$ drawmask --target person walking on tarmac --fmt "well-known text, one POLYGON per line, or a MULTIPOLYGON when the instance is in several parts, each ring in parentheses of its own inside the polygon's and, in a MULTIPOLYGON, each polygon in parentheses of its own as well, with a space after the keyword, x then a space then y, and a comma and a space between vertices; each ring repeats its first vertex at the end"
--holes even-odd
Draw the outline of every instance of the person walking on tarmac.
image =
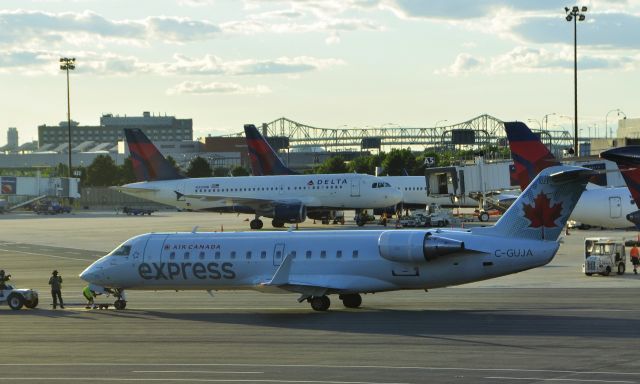
POLYGON ((640 251, 637 246, 637 244, 634 244, 630 252, 631 261, 633 265, 634 274, 638 274, 637 270, 638 266, 640 263, 640 251))
POLYGON ((95 292, 91 290, 89 286, 86 286, 83 290, 83 296, 88 300, 87 304, 85 308, 88 309, 95 308, 94 303, 94 298, 96 297, 96 293, 95 292))
POLYGON ((9 279, 10 280, 11 275, 10 274, 6 275, 4 270, 0 270, 0 290, 2 290, 6 289, 6 283, 9 279))
POLYGON ((50 279, 49 280, 49 285, 51 285, 51 292, 53 300, 53 309, 56 309, 58 299, 60 304, 60 308, 64 309, 63 298, 62 300, 61 291, 62 277, 58 275, 58 271, 54 270, 50 279))

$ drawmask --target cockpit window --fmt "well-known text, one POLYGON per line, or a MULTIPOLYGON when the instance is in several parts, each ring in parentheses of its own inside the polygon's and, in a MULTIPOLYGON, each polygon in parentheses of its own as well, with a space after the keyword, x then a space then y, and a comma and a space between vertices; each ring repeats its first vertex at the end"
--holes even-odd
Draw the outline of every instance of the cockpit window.
POLYGON ((131 250, 131 246, 129 245, 123 245, 118 248, 110 253, 110 255, 117 256, 129 256, 131 250))

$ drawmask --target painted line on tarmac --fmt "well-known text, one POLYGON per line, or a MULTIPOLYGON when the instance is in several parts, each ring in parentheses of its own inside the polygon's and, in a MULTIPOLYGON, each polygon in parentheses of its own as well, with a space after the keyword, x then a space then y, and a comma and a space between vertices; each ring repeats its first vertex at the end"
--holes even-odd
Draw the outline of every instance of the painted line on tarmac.
POLYGON ((85 259, 77 258, 62 256, 53 255, 41 253, 30 252, 13 250, 5 249, 0 249, 0 251, 2 251, 10 253, 17 253, 33 255, 40 256, 44 256, 53 258, 66 259, 73 260, 82 261, 86 262, 91 260, 85 259))
POLYGON ((226 371, 204 370, 143 370, 139 371, 130 371, 133 373, 200 373, 207 374, 211 373, 222 374, 263 374, 266 372, 256 371, 226 371))
POLYGON ((516 380, 539 381, 550 381, 573 382, 578 382, 601 383, 631 383, 629 384, 638 383, 635 381, 624 381, 606 380, 584 379, 555 378, 547 378, 525 377, 510 377, 494 376, 492 377, 484 377, 484 379, 497 380, 516 380))
POLYGON ((264 383, 291 383, 314 384, 412 384, 405 382, 381 382, 359 381, 339 381, 317 380, 297 380, 293 379, 289 380, 283 379, 231 379, 227 378, 219 379, 204 379, 182 378, 110 378, 88 377, 2 377, 0 380, 24 381, 28 380, 59 381, 105 382, 193 382, 248 382, 253 383, 257 382, 264 383))
MULTIPOLYGON (((73 367, 115 367, 119 366, 126 367, 265 367, 288 368, 324 368, 347 369, 373 369, 396 370, 443 371, 491 372, 530 372, 587 375, 607 375, 630 376, 640 376, 640 372, 585 371, 541 369, 495 368, 446 367, 395 366, 375 365, 342 365, 320 364, 270 364, 248 363, 0 363, 0 367, 22 366, 39 367, 62 367, 66 366, 73 367)), ((0 379, 4 379, 1 375, 0 379)))

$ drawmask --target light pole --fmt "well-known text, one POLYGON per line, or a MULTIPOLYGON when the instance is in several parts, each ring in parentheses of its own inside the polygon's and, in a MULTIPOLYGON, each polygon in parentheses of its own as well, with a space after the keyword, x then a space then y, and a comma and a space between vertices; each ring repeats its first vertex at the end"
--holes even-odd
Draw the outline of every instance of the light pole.
POLYGON ((584 13, 587 11, 587 7, 582 5, 581 10, 578 6, 574 6, 570 9, 569 7, 565 7, 566 19, 569 22, 574 21, 574 136, 574 151, 577 157, 578 151, 578 115, 577 92, 577 21, 584 21, 585 17, 584 13))
POLYGON ((75 70, 75 58, 64 58, 60 58, 60 69, 66 71, 67 87, 68 116, 68 176, 70 179, 72 174, 71 145, 71 130, 70 107, 70 100, 69 77, 69 70, 75 70))
POLYGON ((605 138, 607 138, 609 128, 608 127, 608 117, 609 113, 614 112, 614 111, 617 112, 617 116, 619 117, 621 113, 624 117, 626 120, 626 116, 618 107, 617 109, 613 109, 607 112, 606 116, 605 117, 605 138))
POLYGON ((545 114, 542 120, 544 123, 544 127, 546 131, 548 128, 548 117, 554 115, 556 115, 555 111, 554 113, 545 114))

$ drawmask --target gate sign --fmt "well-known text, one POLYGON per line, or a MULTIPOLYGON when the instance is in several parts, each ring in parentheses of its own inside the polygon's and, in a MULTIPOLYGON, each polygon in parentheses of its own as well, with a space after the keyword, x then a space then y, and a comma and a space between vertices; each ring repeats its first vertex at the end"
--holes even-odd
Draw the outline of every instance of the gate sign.
POLYGON ((17 177, 1 177, 0 185, 1 187, 1 194, 6 195, 12 195, 16 194, 17 177))
POLYGON ((435 157, 425 157, 424 161, 424 165, 428 167, 432 167, 436 164, 435 157))

